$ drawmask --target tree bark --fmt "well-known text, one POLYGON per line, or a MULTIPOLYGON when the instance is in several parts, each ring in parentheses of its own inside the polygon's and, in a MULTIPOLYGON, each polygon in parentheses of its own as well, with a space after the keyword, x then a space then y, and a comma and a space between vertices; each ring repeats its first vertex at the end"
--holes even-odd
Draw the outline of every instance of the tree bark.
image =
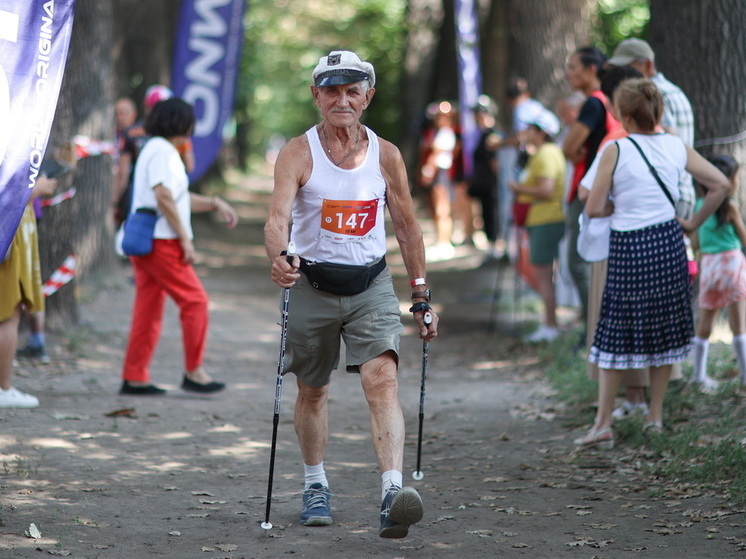
MULTIPOLYGON (((695 145, 703 155, 708 156, 720 153, 732 154, 743 165, 746 160, 746 97, 743 93, 746 89, 746 77, 742 62, 746 56, 746 43, 743 38, 743 30, 746 26, 746 4, 738 0, 712 0, 706 3, 695 0, 650 0, 651 15, 648 39, 655 53, 657 70, 679 86, 689 96, 695 116, 695 145)), ((741 194, 742 204, 745 197, 741 194)))
POLYGON ((588 44, 590 35, 592 10, 594 3, 590 0, 554 0, 550 2, 543 0, 503 0, 506 5, 505 20, 507 38, 508 60, 507 77, 522 76, 528 81, 533 96, 552 110, 556 101, 569 92, 564 76, 566 59, 576 48, 588 44))
MULTIPOLYGON (((78 134, 101 140, 111 140, 114 136, 112 89, 112 9, 110 3, 96 0, 78 0, 76 4, 73 30, 66 68, 47 152, 69 160, 73 136, 78 134)), ((79 160, 74 171, 60 181, 58 193, 74 185, 78 191, 75 197, 59 205, 45 209, 39 224, 39 241, 43 280, 48 279, 70 254, 77 254, 77 275, 81 276, 112 264, 114 260, 112 233, 105 225, 105 218, 111 205, 112 159, 107 154, 79 160)), ((74 280, 47 299, 47 321, 51 328, 73 326, 79 321, 76 285, 78 281, 74 280)))
POLYGON ((170 85, 171 65, 175 35, 178 23, 180 0, 113 0, 113 19, 115 74, 115 95, 132 97, 142 111, 142 102, 146 89, 153 84, 170 85))

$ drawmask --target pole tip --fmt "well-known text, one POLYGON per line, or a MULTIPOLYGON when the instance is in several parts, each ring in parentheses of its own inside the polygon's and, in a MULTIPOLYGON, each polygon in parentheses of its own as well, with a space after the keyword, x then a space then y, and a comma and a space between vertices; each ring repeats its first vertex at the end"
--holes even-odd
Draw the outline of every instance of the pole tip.
POLYGON ((417 470, 412 473, 412 477, 413 479, 418 481, 423 479, 424 477, 424 475, 422 471, 417 470))
POLYGON ((262 522, 261 525, 262 528, 266 530, 269 530, 273 527, 272 523, 268 522, 262 522))

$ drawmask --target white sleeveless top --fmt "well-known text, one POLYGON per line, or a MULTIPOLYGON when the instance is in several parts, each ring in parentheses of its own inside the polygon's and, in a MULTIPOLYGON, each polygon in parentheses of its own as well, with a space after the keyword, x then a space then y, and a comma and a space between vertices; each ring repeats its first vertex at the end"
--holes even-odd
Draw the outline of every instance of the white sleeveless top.
MULTIPOLYGON (((611 229, 618 231, 631 231, 673 220, 675 216, 675 208, 667 198, 638 151, 628 138, 617 140, 619 148, 619 156, 613 175, 611 194, 613 198, 614 210, 611 216, 611 229)), ((667 188, 675 202, 680 198, 679 179, 687 164, 687 157, 685 145, 678 137, 668 134, 654 134, 650 135, 632 134, 667 188)))
POLYGON ((295 243, 297 253, 308 260, 354 265, 365 265, 380 259, 386 253, 386 239, 384 219, 384 211, 386 199, 386 184, 380 169, 380 150, 377 136, 367 127, 368 146, 364 161, 361 165, 353 169, 342 169, 333 164, 324 152, 316 126, 306 132, 312 156, 313 168, 308 182, 300 187, 293 205, 291 241, 295 243))

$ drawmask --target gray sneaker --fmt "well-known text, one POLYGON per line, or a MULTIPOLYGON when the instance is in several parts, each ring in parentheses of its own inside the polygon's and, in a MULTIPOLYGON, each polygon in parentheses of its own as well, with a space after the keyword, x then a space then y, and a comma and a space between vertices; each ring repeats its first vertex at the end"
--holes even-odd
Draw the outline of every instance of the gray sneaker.
POLYGON ((42 364, 48 364, 52 361, 46 351, 44 346, 35 346, 27 345, 22 348, 19 348, 16 352, 16 357, 23 359, 31 359, 38 360, 42 364))
POLYGON ((320 483, 314 483, 308 489, 304 490, 302 498, 301 524, 307 526, 327 526, 333 523, 331 514, 330 501, 330 493, 328 487, 324 486, 320 483))
POLYGON ((410 487, 400 488, 395 486, 388 490, 381 506, 380 521, 381 525, 379 533, 380 538, 405 538, 408 534, 409 526, 418 522, 422 519, 424 512, 422 501, 417 491, 410 487))

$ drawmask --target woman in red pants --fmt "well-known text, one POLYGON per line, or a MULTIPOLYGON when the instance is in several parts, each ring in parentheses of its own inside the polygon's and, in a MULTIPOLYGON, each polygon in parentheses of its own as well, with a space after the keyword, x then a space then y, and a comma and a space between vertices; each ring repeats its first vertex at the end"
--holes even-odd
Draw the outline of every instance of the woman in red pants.
POLYGON ((136 289, 130 334, 122 373, 123 381, 120 393, 128 395, 163 395, 167 391, 150 383, 149 365, 160 335, 166 296, 170 296, 179 307, 185 362, 182 390, 200 393, 212 393, 224 389, 226 384, 214 381, 202 366, 208 325, 208 297, 193 267, 195 252, 190 216, 192 212, 217 211, 231 228, 237 224, 237 214, 231 206, 219 197, 208 197, 188 192, 189 180, 177 148, 188 141, 195 124, 193 107, 181 99, 172 98, 157 103, 147 117, 144 129, 151 137, 141 151, 134 172, 132 213, 139 208, 157 209, 158 217, 154 232, 153 250, 149 255, 132 257, 136 289))

